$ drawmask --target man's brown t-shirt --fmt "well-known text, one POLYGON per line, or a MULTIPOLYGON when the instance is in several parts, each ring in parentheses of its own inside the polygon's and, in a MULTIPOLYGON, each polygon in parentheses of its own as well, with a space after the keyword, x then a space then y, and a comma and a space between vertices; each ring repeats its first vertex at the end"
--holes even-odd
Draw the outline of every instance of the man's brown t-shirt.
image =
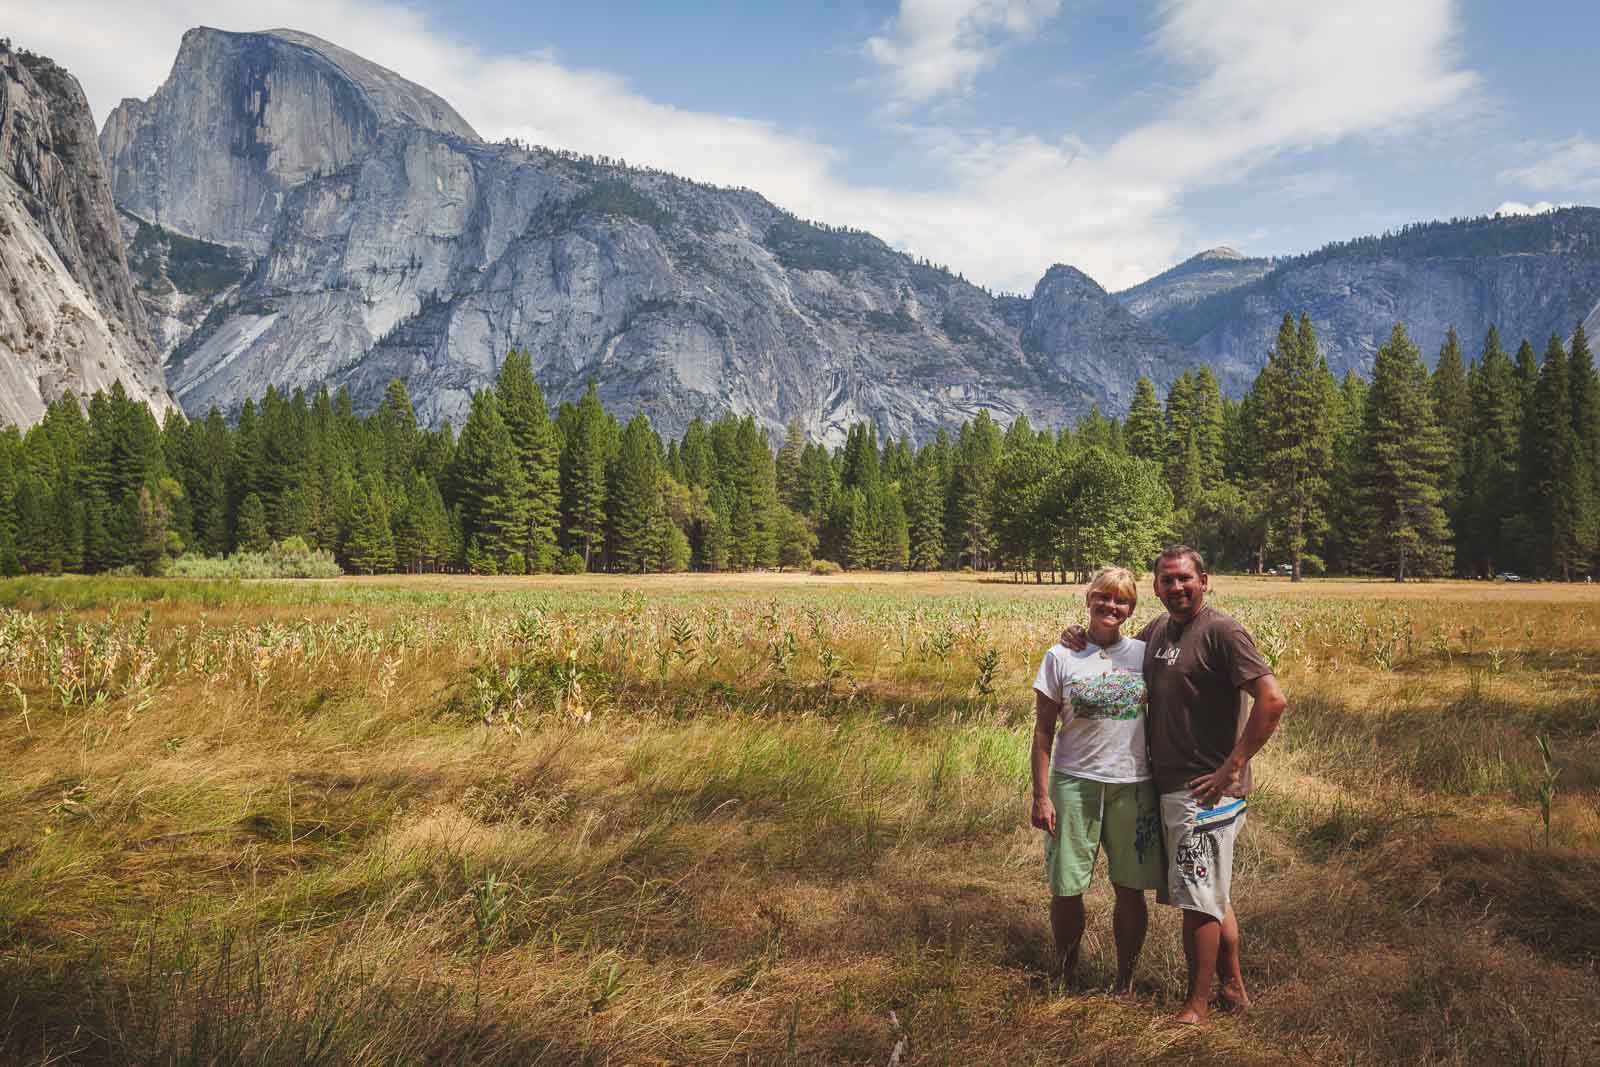
MULTIPOLYGON (((1158 790, 1163 793, 1187 790, 1191 779, 1216 770, 1231 753, 1247 721, 1249 697, 1240 687, 1256 678, 1273 673, 1249 635, 1235 619, 1207 605, 1185 625, 1177 623, 1164 613, 1145 626, 1137 636, 1146 643, 1143 671, 1149 698, 1147 728, 1152 766, 1158 790)), ((1251 767, 1246 763, 1237 786, 1228 795, 1245 796, 1252 787, 1251 767)))

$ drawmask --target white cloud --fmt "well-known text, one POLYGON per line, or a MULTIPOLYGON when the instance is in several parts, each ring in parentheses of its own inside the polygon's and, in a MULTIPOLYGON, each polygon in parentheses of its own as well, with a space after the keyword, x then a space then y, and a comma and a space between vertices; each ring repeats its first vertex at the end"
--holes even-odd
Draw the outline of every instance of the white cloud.
POLYGON ((1527 142, 1518 147, 1518 154, 1525 158, 1533 156, 1533 162, 1503 171, 1499 178, 1533 189, 1543 191, 1589 192, 1600 191, 1600 143, 1580 132, 1566 139, 1547 142, 1527 142))
POLYGON ((1060 0, 902 0, 898 14, 864 44, 866 55, 884 71, 891 110, 904 110, 949 94, 961 95, 970 92, 978 75, 996 64, 1005 45, 1012 40, 1028 38, 1060 11, 1060 0))
POLYGON ((1502 202, 1491 214, 1498 215, 1535 215, 1544 213, 1573 205, 1569 203, 1557 203, 1549 201, 1541 201, 1531 204, 1510 200, 1502 202))
MULTIPOLYGON (((1234 183, 1268 159, 1353 136, 1386 132, 1460 103, 1473 92, 1475 76, 1459 67, 1456 11, 1451 0, 1351 0, 1304 9, 1272 0, 1165 0, 1144 56, 1151 81, 1170 80, 1175 65, 1183 74, 1163 111, 1096 152, 1073 138, 1045 138, 1026 130, 899 124, 885 130, 922 154, 935 189, 917 192, 840 178, 841 152, 824 141, 749 117, 677 108, 648 99, 612 72, 574 68, 545 52, 493 53, 453 35, 442 22, 414 7, 376 0, 178 0, 136 6, 126 0, 0 0, 0 18, 18 44, 53 56, 81 78, 99 118, 123 96, 147 97, 167 74, 183 29, 203 24, 239 31, 286 25, 321 36, 395 70, 443 96, 488 139, 515 136, 539 143, 623 157, 703 180, 751 187, 802 216, 865 228, 902 247, 1000 288, 1027 291, 1052 261, 1075 264, 1111 289, 1134 284, 1195 251, 1179 211, 1185 194, 1201 186, 1234 183)), ((904 56, 947 56, 922 68, 908 57, 885 88, 889 101, 963 92, 1010 39, 1036 31, 1059 4, 1014 2, 927 4, 908 0, 882 37, 904 56)))

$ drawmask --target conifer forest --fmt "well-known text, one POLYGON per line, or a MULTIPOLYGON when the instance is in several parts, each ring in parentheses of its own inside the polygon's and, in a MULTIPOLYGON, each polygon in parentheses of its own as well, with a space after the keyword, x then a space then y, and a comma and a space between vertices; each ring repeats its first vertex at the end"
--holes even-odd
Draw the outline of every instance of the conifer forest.
POLYGON ((0 567, 6 574, 122 571, 153 575, 205 559, 267 554, 332 573, 443 572, 487 574, 845 569, 994 571, 1031 581, 1065 580, 1103 563, 1141 564, 1169 539, 1196 544, 1216 569, 1409 577, 1507 574, 1579 581, 1600 562, 1600 384, 1581 322, 1566 343, 1553 335, 1539 352, 1524 338, 1510 354, 1496 331, 1464 342, 1451 331, 1431 372, 1400 324, 1378 351, 1371 379, 1331 376, 1308 318, 1285 315, 1274 349, 1247 396, 1226 398, 1205 365, 1178 377, 1163 397, 1143 378, 1125 418, 1093 411, 1068 429, 1034 428, 1024 416, 1004 427, 986 412, 924 443, 880 438, 868 422, 852 426, 841 450, 807 441, 798 422, 772 442, 751 417, 692 421, 681 439, 664 441, 642 414, 623 422, 604 409, 592 384, 581 400, 549 410, 525 350, 507 354, 494 387, 475 394, 464 426, 419 427, 404 385, 394 380, 376 412, 357 414, 347 394, 266 394, 229 417, 156 419, 118 387, 87 400, 63 396, 33 428, 0 432, 0 567))

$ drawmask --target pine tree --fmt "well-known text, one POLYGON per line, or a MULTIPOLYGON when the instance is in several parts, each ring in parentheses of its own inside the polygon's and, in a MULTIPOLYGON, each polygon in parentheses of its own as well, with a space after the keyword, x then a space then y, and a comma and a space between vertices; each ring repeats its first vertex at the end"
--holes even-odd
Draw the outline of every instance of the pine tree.
POLYGON ((783 504, 792 508, 796 506, 802 492, 802 458, 806 445, 805 434, 799 418, 795 416, 787 423, 784 443, 779 451, 776 462, 776 486, 778 498, 783 504))
POLYGON ((1132 457, 1163 461, 1167 452, 1167 429, 1154 386, 1147 377, 1141 376, 1136 384, 1124 431, 1128 452, 1132 457))
POLYGON ((1442 505, 1441 474, 1448 460, 1448 444, 1435 418, 1427 370, 1401 324, 1396 324, 1389 339, 1377 352, 1372 383, 1366 404, 1356 487, 1362 506, 1372 522, 1366 556, 1371 566, 1381 571, 1392 571, 1396 581, 1404 581, 1408 576, 1442 574, 1449 570, 1453 554, 1447 521, 1442 505))
POLYGON ((1330 571, 1350 573, 1359 569, 1368 537, 1367 522, 1356 493, 1357 469, 1361 448, 1368 384, 1351 368, 1340 385, 1336 410, 1332 469, 1329 476, 1329 531, 1324 543, 1324 561, 1330 571))
POLYGON ((625 426, 608 496, 611 514, 610 544, 613 558, 619 568, 626 571, 643 572, 659 557, 661 537, 659 487, 660 466, 657 437, 645 416, 636 414, 625 426))
POLYGON ((1225 477, 1227 423, 1224 400, 1220 384, 1209 366, 1201 365, 1195 373, 1194 431, 1198 448, 1199 479, 1205 487, 1225 477))
POLYGON ((572 409, 562 455, 562 493, 567 534, 583 557, 586 569, 593 569, 605 545, 605 531, 607 515, 606 473, 609 454, 606 415, 598 399, 595 383, 591 381, 579 403, 572 409))
POLYGON ((811 565, 817 544, 817 538, 804 517, 785 506, 779 515, 779 568, 806 569, 811 565))
MULTIPOLYGON (((772 568, 778 563, 778 501, 772 452, 765 437, 750 415, 737 422, 732 443, 733 453, 730 466, 735 490, 734 552, 736 560, 744 567, 772 568)), ((871 462, 876 467, 875 451, 871 462)))
POLYGON ((1563 580, 1570 580, 1574 568, 1582 567, 1588 532, 1590 484, 1573 418, 1571 378, 1567 354, 1556 335, 1551 335, 1531 406, 1524 416, 1525 451, 1522 478, 1526 493, 1524 514, 1530 522, 1538 566, 1545 574, 1559 574, 1563 580))
POLYGON ((1448 330, 1432 375, 1431 386, 1436 415, 1450 447, 1450 460, 1444 473, 1444 504, 1457 540, 1457 560, 1462 561, 1466 514, 1463 505, 1467 491, 1465 470, 1471 414, 1471 401, 1466 373, 1455 328, 1451 326, 1448 330))
POLYGON ((1328 480, 1332 467, 1337 396, 1335 384, 1317 347, 1315 335, 1308 316, 1303 314, 1297 327, 1292 316, 1285 313, 1276 344, 1255 385, 1260 414, 1256 429, 1260 450, 1260 483, 1276 528, 1291 561, 1293 580, 1299 581, 1312 538, 1324 529, 1328 480))
POLYGON ((239 551, 262 552, 270 546, 270 536, 265 508, 259 495, 251 491, 242 501, 238 513, 235 543, 239 551))
POLYGON ((1513 546, 1510 534, 1518 503, 1518 476, 1521 415, 1520 387, 1514 366, 1502 348, 1496 327, 1489 327, 1482 352, 1468 376, 1471 405, 1462 510, 1464 527, 1459 540, 1469 554, 1467 570, 1487 576, 1512 562, 1513 546))
POLYGON ((944 541, 943 504, 944 494, 939 479, 938 461, 930 446, 920 453, 904 489, 909 535, 908 566, 921 571, 936 570, 941 566, 946 553, 944 541))
POLYGON ((349 567, 356 574, 373 574, 393 571, 396 565, 395 548, 389 519, 381 492, 373 482, 369 481, 358 487, 350 519, 350 526, 343 554, 349 567))
POLYGON ((1519 424, 1525 420, 1526 414, 1532 408, 1540 370, 1536 352, 1528 339, 1524 337, 1519 345, 1514 358, 1515 377, 1518 385, 1519 408, 1519 424))
POLYGON ((1200 490, 1199 437, 1196 424, 1196 393, 1193 375, 1186 371, 1174 380, 1168 391, 1166 403, 1166 431, 1167 451, 1164 461, 1166 475, 1175 500, 1182 502, 1193 498, 1200 490))
POLYGON ((560 520, 560 438, 550 418, 544 396, 532 373, 531 358, 525 350, 512 349, 502 365, 496 385, 497 400, 524 472, 528 488, 528 527, 523 549, 528 571, 541 574, 554 569, 558 550, 557 534, 560 520))
POLYGON ((987 410, 981 410, 975 419, 963 425, 955 446, 950 486, 960 557, 976 570, 985 570, 991 565, 990 552, 993 537, 991 499, 993 475, 1001 454, 1001 435, 987 410))
POLYGON ((376 416, 377 428, 384 456, 383 473, 386 484, 390 486, 404 485, 414 464, 420 441, 413 405, 405 384, 399 377, 390 381, 376 416))
POLYGON ((1079 441, 1084 445, 1101 447, 1111 451, 1116 451, 1116 435, 1113 431, 1111 422, 1105 417, 1096 401, 1086 416, 1079 417, 1075 426, 1075 433, 1079 441))
POLYGON ((498 573, 510 553, 522 552, 527 543, 529 490, 521 459, 499 409, 496 394, 487 388, 474 394, 455 459, 455 480, 459 488, 464 541, 475 545, 480 556, 494 561, 498 573))
POLYGON ((1570 372, 1574 431, 1577 437, 1582 467, 1580 479, 1585 488, 1584 509, 1580 525, 1583 532, 1582 554, 1589 560, 1591 571, 1600 571, 1600 382, 1589 347, 1583 322, 1578 321, 1571 339, 1570 372))

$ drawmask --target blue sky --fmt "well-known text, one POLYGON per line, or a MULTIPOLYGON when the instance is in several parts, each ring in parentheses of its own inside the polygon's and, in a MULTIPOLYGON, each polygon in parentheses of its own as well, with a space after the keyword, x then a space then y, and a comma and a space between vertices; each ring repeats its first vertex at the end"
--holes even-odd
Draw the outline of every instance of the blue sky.
POLYGON ((0 0, 0 15, 16 43, 54 56, 82 79, 98 120, 124 95, 148 96, 168 72, 183 29, 199 23, 237 30, 290 26, 325 37, 422 83, 451 101, 482 133, 617 155, 705 180, 750 186, 803 216, 862 227, 995 288, 1025 292, 1053 261, 1073 263, 1113 290, 1132 284, 1206 247, 1227 243, 1250 255, 1284 254, 1422 219, 1600 200, 1600 79, 1590 56, 1600 33, 1600 3, 1470 0, 1161 0, 903 0, 873 3, 400 3, 387 0, 54 0, 0 0))

